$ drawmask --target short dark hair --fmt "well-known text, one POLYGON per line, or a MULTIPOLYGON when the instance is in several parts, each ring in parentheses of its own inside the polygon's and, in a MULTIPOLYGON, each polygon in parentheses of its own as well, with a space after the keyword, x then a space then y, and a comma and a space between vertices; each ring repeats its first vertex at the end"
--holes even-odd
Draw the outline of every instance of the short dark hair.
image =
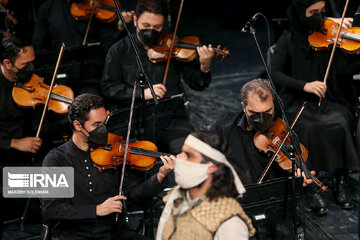
POLYGON ((88 115, 91 110, 95 110, 100 108, 105 107, 105 106, 103 98, 97 95, 88 93, 85 93, 80 95, 76 97, 68 109, 68 118, 71 124, 71 128, 74 130, 73 123, 76 119, 82 126, 88 119, 88 115))
POLYGON ((272 96, 272 99, 275 100, 275 97, 274 92, 268 80, 262 79, 259 78, 248 82, 243 86, 240 92, 240 96, 242 101, 245 106, 247 105, 247 100, 249 93, 253 93, 259 97, 262 102, 266 101, 269 97, 270 96, 272 96))
POLYGON ((25 40, 16 37, 12 35, 3 39, 2 39, 0 47, 0 59, 1 65, 5 59, 9 59, 13 64, 19 56, 20 51, 25 51, 24 47, 29 46, 31 46, 31 43, 25 40))
MULTIPOLYGON (((224 196, 229 197, 236 197, 239 195, 235 186, 234 182, 234 178, 231 169, 227 166, 212 159, 202 154, 203 158, 203 162, 212 162, 218 166, 218 170, 213 173, 212 185, 206 194, 209 198, 211 200, 224 196)), ((229 147, 227 143, 223 139, 220 135, 213 131, 198 131, 190 134, 197 138, 227 156, 229 152, 229 147)), ((235 166, 232 167, 236 168, 235 166)))
POLYGON ((167 15, 167 11, 163 1, 157 0, 139 0, 136 6, 136 8, 135 12, 137 17, 140 17, 143 12, 149 12, 155 14, 159 14, 163 16, 165 16, 167 15))

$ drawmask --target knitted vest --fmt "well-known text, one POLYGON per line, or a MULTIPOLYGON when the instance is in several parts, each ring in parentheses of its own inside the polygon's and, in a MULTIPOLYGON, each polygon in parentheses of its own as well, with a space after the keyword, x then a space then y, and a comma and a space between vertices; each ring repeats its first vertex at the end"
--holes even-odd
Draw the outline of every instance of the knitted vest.
POLYGON ((167 240, 169 239, 174 240, 187 240, 200 239, 202 240, 213 239, 214 236, 217 230, 223 222, 236 215, 239 215, 242 210, 241 206, 235 199, 227 197, 222 197, 211 201, 207 198, 202 202, 189 211, 177 217, 176 229, 174 233, 172 234, 174 227, 174 216, 172 213, 164 227, 162 239, 167 240))

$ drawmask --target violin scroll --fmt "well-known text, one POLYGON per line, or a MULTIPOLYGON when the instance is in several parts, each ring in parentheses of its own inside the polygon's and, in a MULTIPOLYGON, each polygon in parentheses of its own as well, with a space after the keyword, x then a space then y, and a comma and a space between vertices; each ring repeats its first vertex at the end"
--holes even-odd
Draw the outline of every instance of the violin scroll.
POLYGON ((215 56, 217 57, 221 56, 221 61, 225 59, 223 58, 225 58, 231 55, 229 50, 228 50, 225 46, 222 50, 220 46, 217 46, 217 48, 215 48, 215 56))

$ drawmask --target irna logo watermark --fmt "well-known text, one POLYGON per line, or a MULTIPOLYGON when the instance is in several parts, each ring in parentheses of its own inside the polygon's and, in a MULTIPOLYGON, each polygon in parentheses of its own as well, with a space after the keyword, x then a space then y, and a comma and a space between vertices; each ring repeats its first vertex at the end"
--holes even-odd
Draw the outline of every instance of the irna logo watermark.
POLYGON ((5 167, 3 170, 3 196, 6 198, 30 198, 34 197, 59 198, 71 198, 74 194, 74 172, 72 167, 5 167))

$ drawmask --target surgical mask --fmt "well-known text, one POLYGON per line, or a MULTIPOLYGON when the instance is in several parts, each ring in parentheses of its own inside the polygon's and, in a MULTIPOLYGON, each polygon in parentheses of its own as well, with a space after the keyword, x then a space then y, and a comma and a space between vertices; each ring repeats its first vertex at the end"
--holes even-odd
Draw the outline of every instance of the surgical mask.
POLYGON ((94 131, 89 132, 88 143, 91 149, 92 148, 96 148, 100 146, 104 146, 107 144, 108 138, 108 132, 106 127, 104 123, 103 123, 93 130, 94 131))
POLYGON ((19 71, 13 73, 17 76, 17 77, 20 82, 24 82, 24 83, 29 81, 32 75, 33 75, 34 66, 35 65, 31 62, 24 67, 20 69, 15 66, 15 64, 12 65, 19 71))
POLYGON ((155 44, 159 37, 161 33, 162 32, 157 31, 153 29, 141 29, 143 30, 139 30, 138 34, 139 38, 145 45, 150 46, 155 44))
POLYGON ((210 176, 207 172, 209 167, 214 164, 207 164, 195 163, 187 161, 177 158, 175 162, 174 172, 175 176, 175 180, 178 185, 182 188, 185 189, 189 189, 197 186, 203 182, 210 176))
POLYGON ((256 113, 252 115, 248 116, 248 120, 250 125, 251 125, 254 130, 262 132, 266 131, 272 124, 273 122, 273 116, 274 115, 263 112, 259 113, 256 113))
POLYGON ((317 30, 321 28, 323 26, 325 17, 324 14, 324 12, 320 12, 306 18, 306 21, 307 25, 311 31, 317 30))

